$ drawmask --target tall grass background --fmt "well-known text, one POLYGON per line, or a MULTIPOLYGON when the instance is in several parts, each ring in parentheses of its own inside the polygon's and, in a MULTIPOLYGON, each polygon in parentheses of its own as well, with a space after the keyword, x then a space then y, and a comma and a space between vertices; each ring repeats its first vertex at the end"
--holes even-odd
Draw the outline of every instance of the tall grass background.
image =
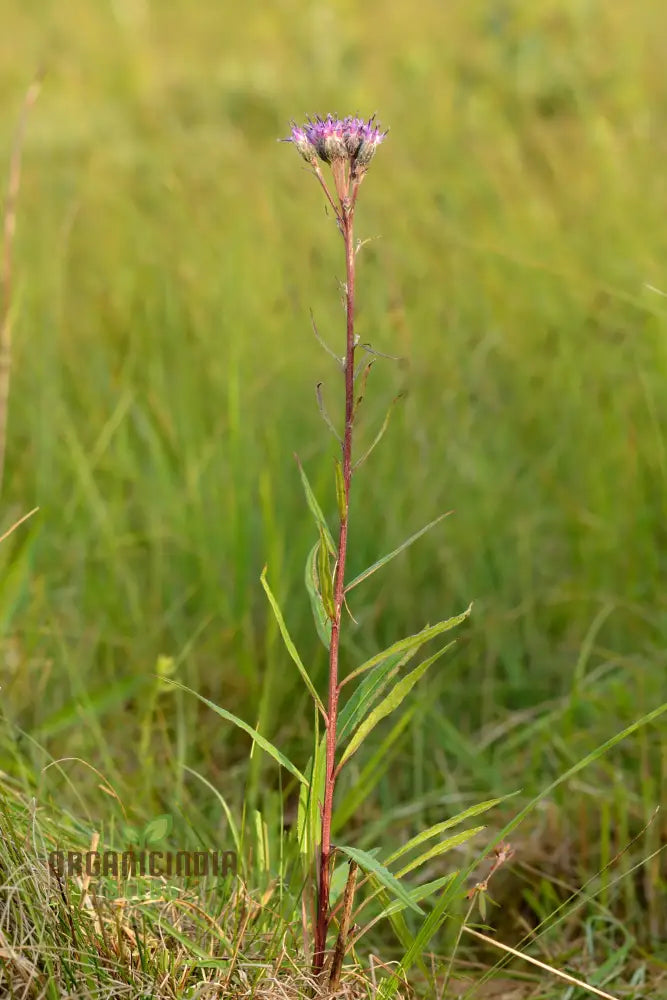
MULTIPOLYGON (((433 672, 398 728, 378 729, 375 749, 350 768, 349 824, 395 842, 405 829, 462 803, 520 789, 527 797, 611 735, 667 698, 666 499, 667 354, 664 15, 656 4, 472 2, 252 3, 237 9, 216 3, 6 1, 0 36, 0 158, 5 172, 22 94, 38 65, 47 74, 26 138, 15 255, 14 355, 2 526, 37 504, 41 512, 0 547, 2 733, 0 767, 46 797, 96 818, 116 807, 90 768, 75 761, 44 771, 53 758, 79 758, 101 771, 137 820, 168 811, 194 826, 220 831, 216 797, 185 768, 194 768, 234 803, 248 795, 263 802, 278 779, 274 765, 247 757, 248 739, 155 676, 164 671, 247 719, 295 759, 306 759, 311 721, 307 695, 281 644, 258 579, 264 563, 301 652, 322 690, 326 667, 303 586, 303 564, 314 539, 293 455, 296 451, 333 516, 332 456, 317 408, 313 384, 332 372, 309 328, 311 307, 321 334, 334 346, 342 328, 337 241, 322 239, 320 191, 278 139, 309 112, 377 112, 391 131, 376 161, 358 216, 358 236, 372 238, 360 255, 359 334, 380 351, 408 359, 375 365, 361 433, 370 439, 395 393, 408 393, 355 487, 350 560, 351 576, 443 510, 454 514, 352 596, 342 665, 475 602, 454 654, 433 672)), ((667 835, 664 816, 650 821, 667 783, 667 743, 659 724, 613 751, 556 796, 523 833, 523 856, 586 878, 637 836, 636 857, 649 856, 667 835)), ((657 939, 664 928, 659 858, 646 877, 626 880, 616 902, 637 933, 657 939)))

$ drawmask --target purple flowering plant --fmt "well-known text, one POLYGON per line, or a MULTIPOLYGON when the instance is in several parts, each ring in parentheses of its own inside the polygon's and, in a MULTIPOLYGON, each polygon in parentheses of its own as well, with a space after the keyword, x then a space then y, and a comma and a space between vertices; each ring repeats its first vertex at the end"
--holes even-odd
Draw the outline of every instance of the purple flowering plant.
MULTIPOLYGON (((378 148, 387 135, 374 118, 328 116, 309 118, 303 126, 293 122, 287 139, 310 166, 323 191, 344 243, 345 354, 324 347, 337 360, 342 374, 343 424, 341 435, 324 410, 318 387, 318 399, 323 417, 339 442, 340 453, 335 462, 335 485, 338 513, 337 539, 330 530, 303 468, 299 466, 309 508, 315 519, 318 537, 306 564, 306 581, 318 633, 328 652, 328 698, 325 706, 288 635, 282 615, 263 572, 261 580, 277 619, 285 643, 315 703, 315 746, 301 791, 298 830, 305 866, 313 865, 317 891, 313 913, 313 973, 321 975, 327 963, 328 934, 334 917, 339 930, 328 970, 331 986, 337 985, 345 952, 365 931, 357 924, 364 902, 353 912, 359 868, 376 889, 375 896, 389 893, 401 907, 423 912, 388 865, 417 845, 411 841, 396 852, 382 865, 374 854, 332 843, 331 836, 335 786, 343 768, 378 723, 398 708, 418 680, 453 643, 449 642, 410 672, 401 676, 401 670, 426 642, 463 622, 471 609, 396 642, 340 678, 340 638, 349 592, 445 517, 444 513, 353 579, 346 580, 350 494, 353 475, 381 439, 388 424, 390 410, 369 449, 358 458, 353 453, 354 427, 376 352, 355 335, 355 263, 363 242, 355 242, 354 223, 359 190, 378 148), (336 854, 350 863, 343 899, 331 905, 332 865, 336 854), (355 679, 359 683, 340 708, 344 688, 355 679), (330 167, 334 187, 330 187, 320 164, 330 167), (320 742, 317 726, 321 716, 325 734, 320 742)), ((439 833, 439 826, 419 834, 418 844, 439 833)))

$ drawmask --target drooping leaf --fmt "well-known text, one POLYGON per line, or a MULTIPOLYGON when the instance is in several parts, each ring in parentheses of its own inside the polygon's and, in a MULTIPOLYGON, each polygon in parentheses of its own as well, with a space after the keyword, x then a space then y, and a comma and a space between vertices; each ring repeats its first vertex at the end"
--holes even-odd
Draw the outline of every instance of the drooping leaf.
POLYGON ((415 912, 422 914, 422 911, 418 904, 412 901, 407 891, 390 871, 368 852, 357 848, 337 845, 337 850, 354 860, 361 868, 372 876, 398 899, 415 912))
POLYGON ((345 592, 347 593, 393 559, 428 531, 453 512, 450 511, 440 515, 417 532, 404 541, 400 546, 377 561, 361 573, 345 586, 345 592))
POLYGON ((296 458, 305 494, 308 505, 318 526, 322 528, 330 554, 335 557, 336 553, 336 547, 320 506, 309 482, 304 469, 297 455, 296 458))
POLYGON ((307 784, 306 778, 286 756, 264 737, 246 722, 230 712, 222 708, 192 689, 178 681, 169 678, 170 683, 175 687, 179 688, 194 696, 220 716, 238 727, 251 736, 254 742, 287 770, 303 784, 307 784))
POLYGON ((287 629, 282 613, 266 579, 267 568, 265 567, 260 578, 263 587, 266 593, 281 633, 284 644, 301 675, 310 694, 325 719, 326 713, 323 704, 312 682, 287 629))
POLYGON ((369 714, 357 729, 344 751, 340 760, 339 767, 343 766, 359 748, 365 739, 380 721, 399 707, 414 686, 436 660, 440 658, 454 643, 450 642, 426 660, 410 673, 395 684, 390 692, 369 714))
POLYGON ((317 561, 320 544, 318 540, 311 550, 306 560, 305 573, 305 585, 310 601, 316 628, 319 637, 328 652, 330 647, 332 623, 326 612, 319 590, 319 585, 317 569, 317 561))
POLYGON ((466 611, 457 616, 425 628, 420 632, 398 641, 383 651, 375 655, 344 678, 341 684, 342 687, 361 674, 371 669, 393 654, 404 652, 419 646, 440 634, 450 630, 465 621, 469 615, 472 608, 472 603, 466 611))

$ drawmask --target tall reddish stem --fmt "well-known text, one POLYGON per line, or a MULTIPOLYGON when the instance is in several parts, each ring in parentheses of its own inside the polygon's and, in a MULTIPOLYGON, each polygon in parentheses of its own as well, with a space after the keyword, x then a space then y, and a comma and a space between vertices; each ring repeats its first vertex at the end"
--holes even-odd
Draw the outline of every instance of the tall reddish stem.
POLYGON ((328 718, 326 738, 326 770, 322 818, 317 920, 316 924, 313 969, 317 975, 324 967, 329 916, 331 865, 331 828, 335 782, 338 699, 340 691, 338 677, 340 631, 344 597, 344 582, 347 551, 349 502, 352 473, 352 437, 354 417, 354 372, 355 350, 354 327, 355 291, 355 253, 353 232, 354 203, 343 204, 340 219, 346 254, 346 321, 345 388, 345 423, 342 447, 342 464, 344 495, 344 508, 341 514, 334 585, 334 616, 332 622, 329 663, 328 718))

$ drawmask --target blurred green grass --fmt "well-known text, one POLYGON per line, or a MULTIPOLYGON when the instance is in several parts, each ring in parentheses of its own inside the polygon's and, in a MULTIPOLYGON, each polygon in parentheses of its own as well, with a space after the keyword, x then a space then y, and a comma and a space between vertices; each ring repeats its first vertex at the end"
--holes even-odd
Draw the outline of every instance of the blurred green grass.
MULTIPOLYGON (((456 514, 353 597, 345 663, 475 602, 471 623, 453 656, 429 683, 364 816, 372 818, 437 789, 450 796, 539 788, 568 763, 667 697, 666 496, 667 298, 664 162, 667 87, 661 62, 667 19, 647 0, 629 8, 595 2, 422 3, 418 12, 397 2, 247 4, 237 11, 212 3, 57 3, 8 0, 0 43, 0 141, 3 175, 23 90, 40 64, 47 78, 28 127, 15 252, 18 285, 4 523, 39 503, 40 515, 2 546, 0 681, 7 723, 0 767, 29 767, 32 782, 48 755, 84 757, 143 803, 179 800, 185 761, 234 794, 247 746, 180 694, 152 697, 156 659, 173 655, 179 679, 253 722, 297 757, 307 744, 308 703, 272 625, 258 578, 264 563, 304 658, 322 684, 325 667, 302 586, 303 563, 314 538, 292 454, 298 451, 326 509, 333 517, 332 445, 317 412, 313 386, 319 379, 335 412, 335 373, 310 332, 309 308, 329 343, 342 336, 340 247, 318 190, 292 148, 275 142, 309 112, 377 112, 390 130, 361 192, 358 235, 376 237, 359 256, 359 333, 379 350, 408 357, 409 367, 379 362, 371 378, 361 434, 371 437, 394 393, 408 389, 385 439, 355 483, 350 573, 358 571, 444 509, 456 514)), ((638 745, 622 749, 590 783, 559 801, 566 829, 576 819, 582 859, 599 852, 600 828, 619 829, 617 805, 641 827, 665 790, 665 742, 655 730, 638 745)), ((657 844, 662 833, 655 823, 644 839, 657 844)))

